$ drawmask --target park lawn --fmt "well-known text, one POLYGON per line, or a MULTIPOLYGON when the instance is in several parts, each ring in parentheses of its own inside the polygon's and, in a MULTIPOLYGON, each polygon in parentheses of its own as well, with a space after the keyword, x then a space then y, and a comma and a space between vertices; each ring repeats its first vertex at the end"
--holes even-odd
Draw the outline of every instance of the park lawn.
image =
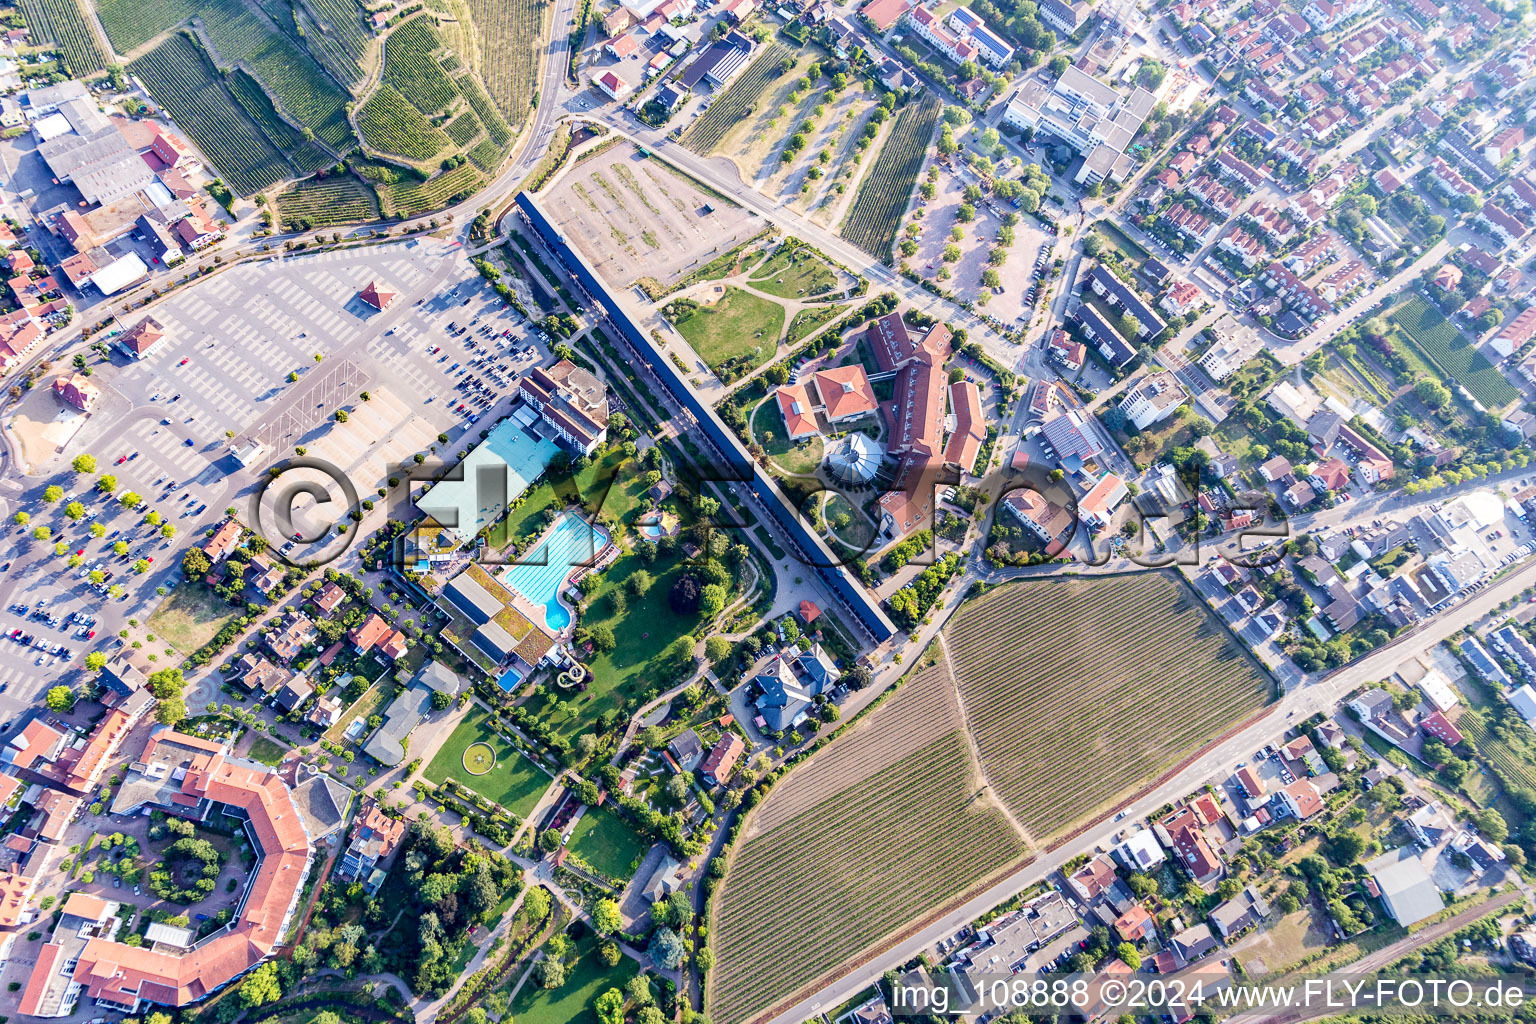
POLYGON ((729 361, 750 355, 752 368, 763 365, 773 357, 784 325, 785 309, 780 303, 729 286, 719 301, 709 306, 701 305, 678 320, 675 326, 696 352, 711 368, 719 368, 729 361))
POLYGON ((752 272, 748 282, 756 289, 783 298, 794 299, 818 296, 831 291, 837 284, 837 274, 807 248, 790 253, 782 246, 767 261, 752 272))
POLYGON ((511 1018, 522 1024, 598 1024, 591 1005, 599 995, 611 988, 622 989, 639 967, 631 958, 624 957, 612 968, 605 967, 597 955, 598 939, 589 931, 574 943, 573 960, 568 959, 565 984, 549 991, 530 983, 524 983, 510 1006, 511 1018))
POLYGON ((658 558, 648 565, 628 550, 599 575, 599 586, 590 597, 580 623, 588 628, 605 623, 613 632, 616 643, 613 651, 597 655, 587 664, 593 676, 585 692, 563 691, 551 685, 549 695, 538 707, 539 713, 548 715, 550 706, 556 699, 570 704, 571 713, 549 717, 548 722, 557 733, 569 739, 592 728, 599 717, 608 709, 618 709, 653 683, 661 682, 647 666, 677 638, 694 630, 699 624, 698 615, 685 616, 674 613, 667 598, 671 587, 684 570, 684 558, 680 551, 670 558, 658 558), (627 614, 615 615, 608 595, 622 588, 631 575, 643 569, 653 574, 653 586, 644 598, 630 598, 627 614))
POLYGON ((589 806, 572 830, 567 847, 574 853, 602 874, 617 880, 626 880, 630 878, 648 847, 648 843, 633 829, 627 821, 606 807, 589 806))
POLYGON ((795 475, 812 475, 824 457, 824 444, 820 436, 794 441, 788 439, 787 430, 776 398, 771 395, 759 405, 752 418, 752 435, 763 447, 773 461, 786 472, 795 475), (772 440, 764 440, 770 432, 772 440))
POLYGON ((488 713, 476 707, 456 728, 428 765, 424 774, 431 783, 438 784, 450 777, 498 804, 521 819, 529 815, 553 780, 490 727, 488 713), (497 754, 496 767, 484 775, 471 775, 464 769, 464 751, 475 742, 487 743, 497 754))
POLYGON ((529 541, 545 529, 542 514, 548 508, 562 509, 569 504, 580 504, 590 517, 603 510, 622 520, 635 506, 647 489, 643 482, 646 470, 638 458, 628 458, 616 443, 599 458, 593 460, 577 474, 556 480, 546 479, 524 495, 519 505, 511 510, 506 518, 493 525, 488 532, 489 545, 498 550, 504 549, 510 540, 529 541))
POLYGON ((187 582, 165 598, 147 620, 147 629, 162 638, 182 653, 189 655, 210 641, 223 625, 240 615, 240 609, 229 605, 199 582, 187 582))
POLYGON ((842 305, 827 305, 805 308, 796 313, 790 322, 785 342, 792 346, 804 338, 808 337, 842 313, 848 308, 842 305))
POLYGON ((289 751, 287 747, 275 742, 266 736, 258 735, 253 739, 246 756, 251 759, 270 766, 277 766, 289 751))

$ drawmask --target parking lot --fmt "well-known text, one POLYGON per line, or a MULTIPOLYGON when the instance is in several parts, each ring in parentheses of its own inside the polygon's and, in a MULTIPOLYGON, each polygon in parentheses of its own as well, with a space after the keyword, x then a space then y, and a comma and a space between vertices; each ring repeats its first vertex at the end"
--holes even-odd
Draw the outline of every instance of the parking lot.
MULTIPOLYGON (((118 355, 92 367, 102 397, 87 417, 66 412, 47 386, 33 390, 11 421, 33 473, 9 505, 32 516, 25 526, 11 525, 10 561, 0 571, 0 609, 25 602, 28 612, 0 612, 0 633, 32 633, 35 642, 66 646, 70 657, 0 639, 0 725, 38 698, 47 686, 78 680, 69 670, 135 617, 146 620, 160 597, 153 591, 177 585, 180 552, 235 506, 243 517, 269 466, 297 452, 332 463, 348 477, 359 499, 375 497, 393 468, 433 449, 450 461, 506 410, 520 374, 549 356, 537 328, 506 307, 453 245, 432 240, 267 261, 233 269, 155 307, 167 336, 139 362, 118 355), (398 293, 382 313, 358 302, 357 293, 371 280, 398 293), (76 637, 68 616, 79 611, 97 618, 97 637, 76 637), (231 453, 231 447, 254 437, 266 450, 243 466, 231 453), (81 452, 96 456, 96 474, 74 475, 68 465, 81 452), (65 497, 52 505, 42 500, 45 484, 63 485, 65 497), (60 627, 29 616, 38 600, 60 627), (100 473, 117 477, 111 494, 95 488, 100 473), (134 510, 115 499, 129 490, 143 498, 134 510), (76 498, 85 510, 78 522, 63 511, 76 498), (93 586, 92 567, 113 577, 93 586), (176 529, 172 539, 161 536, 164 523, 176 529)), ((321 477, 332 503, 296 503, 293 521, 308 539, 341 522, 349 505, 334 481, 321 477)))

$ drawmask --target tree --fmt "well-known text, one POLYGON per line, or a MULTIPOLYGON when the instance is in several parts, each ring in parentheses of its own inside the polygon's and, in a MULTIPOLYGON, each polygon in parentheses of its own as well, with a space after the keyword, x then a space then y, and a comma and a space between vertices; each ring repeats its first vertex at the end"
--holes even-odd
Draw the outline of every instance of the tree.
POLYGON ((82 453, 74 458, 71 464, 74 471, 78 474, 86 475, 95 473, 97 468, 97 461, 94 456, 86 453, 82 453))
POLYGON ((649 590, 654 582, 654 578, 650 572, 642 569, 632 573, 625 583, 625 589, 634 597, 643 597, 649 590))
POLYGON ((77 699, 75 693, 69 686, 59 685, 53 687, 47 691, 45 702, 47 707, 52 710, 66 713, 73 710, 77 699))
POLYGON ((434 710, 444 710, 452 704, 453 700, 453 696, 445 691, 438 691, 434 690, 431 697, 431 705, 434 710))
POLYGON ((51 504, 57 502, 62 499, 64 492, 62 487, 58 485, 49 485, 44 489, 43 496, 44 501, 51 504))
POLYGON ((161 526, 160 533, 163 538, 167 540, 174 539, 177 533, 177 529, 174 524, 166 523, 161 526))
POLYGON ((105 665, 107 661, 107 657, 104 652, 96 651, 87 653, 84 664, 87 670, 93 672, 99 672, 105 665))
POLYGON ((563 960, 557 957, 547 955, 534 966, 534 980, 541 988, 548 989, 558 988, 566 981, 566 968, 563 960))
POLYGON ((51 538, 52 532, 50 528, 46 526, 38 526, 32 532, 33 539, 40 541, 46 541, 51 538))
POLYGON ((667 794, 675 800, 681 801, 685 798, 690 788, 688 778, 682 773, 675 773, 669 777, 665 787, 667 794))
POLYGON ((718 664, 728 658, 732 652, 732 645, 725 637, 716 635, 708 638, 705 643, 705 655, 711 663, 718 664))
POLYGON ((669 594, 669 603, 674 612, 680 615, 692 614, 698 610, 701 596, 698 578, 690 573, 680 576, 671 587, 669 594))
POLYGON ((174 727, 187 716, 187 710, 184 698, 179 693, 174 695, 160 698, 157 703, 156 714, 157 721, 165 725, 174 727))
POLYGON ((550 914, 551 907, 549 891, 540 886, 536 886, 527 890, 523 898, 523 907, 528 911, 531 921, 541 921, 550 914))
POLYGON ((1119 317, 1116 325, 1122 335, 1129 340, 1137 337, 1140 327, 1139 321, 1131 312, 1126 312, 1119 317))
POLYGON ((1482 836, 1492 843, 1497 844, 1504 842, 1508 838, 1509 830, 1503 815, 1495 809, 1490 807, 1478 812, 1472 819, 1482 836))
POLYGON ((1442 383, 1429 378, 1423 378, 1415 383, 1414 390, 1416 397, 1428 407, 1432 409, 1439 409, 1448 403, 1451 399, 1451 393, 1442 383))
POLYGON ((335 411, 334 416, 335 421, 339 423, 346 423, 348 420, 348 413, 343 409, 339 409, 335 411))
POLYGON ((593 1009, 599 1024, 623 1024, 625 1000, 622 991, 616 988, 611 988, 597 997, 593 1005, 593 1009))
POLYGON ((84 517, 86 510, 83 504, 77 501, 67 504, 64 511, 67 517, 72 521, 78 521, 84 517))
POLYGON ((653 935, 648 950, 654 963, 665 970, 674 971, 680 968, 686 956, 686 947, 681 937, 669 927, 659 927, 653 935))
POLYGON ((621 930, 623 926, 622 918, 617 902, 611 899, 598 900, 593 910, 593 926, 597 934, 605 936, 621 930))
POLYGON ((282 994, 276 961, 267 961, 249 974, 241 985, 239 992, 241 1002, 248 1009, 276 1001, 282 994))
POLYGON ((616 648, 616 639, 610 626, 600 623, 590 628, 588 636, 595 650, 600 653, 610 653, 616 648))
POLYGON ((12 518, 13 523, 20 526, 25 526, 29 523, 31 518, 30 514, 24 511, 17 511, 12 518))
POLYGON ((115 475, 111 474, 104 474, 97 479, 96 489, 103 493, 109 494, 116 489, 118 481, 115 475))
POLYGON ((538 845, 545 853, 553 853, 561 847, 561 835, 559 831, 554 829, 546 829, 539 836, 538 845))
POLYGON ((182 561, 182 571, 187 578, 197 580, 202 579, 211 568, 212 564, 208 556, 201 548, 191 547, 184 553, 182 561))
POLYGON ((1057 55, 1050 60, 1048 67, 1050 73, 1053 78, 1060 78, 1070 65, 1069 59, 1064 55, 1057 55))
POLYGON ((1121 942, 1116 949, 1116 954, 1119 959, 1134 971, 1141 967, 1141 959, 1138 951, 1135 946, 1128 942, 1121 942))
POLYGON ((712 584, 702 588, 699 604, 699 611, 706 620, 711 620, 723 610, 727 597, 727 592, 725 586, 718 584, 712 584))

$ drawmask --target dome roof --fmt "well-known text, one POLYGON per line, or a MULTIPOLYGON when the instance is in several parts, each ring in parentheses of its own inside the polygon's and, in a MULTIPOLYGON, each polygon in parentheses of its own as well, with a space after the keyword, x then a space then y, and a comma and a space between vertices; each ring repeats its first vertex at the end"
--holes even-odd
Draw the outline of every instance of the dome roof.
POLYGON ((879 445, 864 434, 853 432, 838 440, 827 452, 825 463, 832 474, 842 481, 855 484, 865 484, 873 479, 880 464, 881 452, 879 445))

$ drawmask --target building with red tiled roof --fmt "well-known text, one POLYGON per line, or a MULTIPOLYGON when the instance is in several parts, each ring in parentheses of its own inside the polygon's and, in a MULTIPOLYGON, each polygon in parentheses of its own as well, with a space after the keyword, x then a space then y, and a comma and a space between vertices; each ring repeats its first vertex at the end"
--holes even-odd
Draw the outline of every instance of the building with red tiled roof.
POLYGON ((1168 838, 1168 843, 1181 863, 1197 881, 1204 882, 1216 876, 1223 870, 1224 864, 1206 839, 1199 816, 1193 807, 1186 805, 1163 818, 1159 824, 1168 838))
POLYGON ((913 8, 912 0, 873 0, 863 7, 860 13, 869 21, 878 32, 886 32, 913 8))
POLYGON ((1309 778, 1301 778, 1276 791, 1274 798, 1275 802, 1298 820, 1306 820, 1322 810, 1324 803, 1316 785, 1309 778))
POLYGON ((162 130, 157 133, 149 149, 169 168, 173 168, 192 158, 192 152, 184 140, 170 132, 162 130))
POLYGON ((203 551, 212 562, 216 563, 225 558, 236 548, 242 534, 242 528, 236 520, 228 519, 223 522, 203 546, 203 551))
POLYGON ((812 382, 824 408, 827 422, 833 424, 875 411, 878 405, 873 389, 862 365, 856 364, 819 370, 813 374, 812 382))
POLYGON ((950 408, 953 424, 943 452, 944 463, 958 468, 969 475, 975 472, 975 463, 981 447, 986 439, 986 424, 979 389, 971 381, 961 380, 949 385, 950 408))
POLYGON ((1124 942, 1137 943, 1156 935, 1156 921, 1141 904, 1135 904, 1114 922, 1114 931, 1124 942))
POLYGON ((809 600, 803 600, 799 603, 798 612, 803 623, 808 626, 821 615, 821 610, 818 605, 809 600))
POLYGON ((89 412, 100 398, 100 391, 88 378, 80 374, 72 374, 67 377, 55 378, 52 389, 55 396, 66 404, 80 411, 89 412))
POLYGON ((313 601, 317 609, 326 615, 330 615, 346 599, 346 591, 333 581, 328 581, 313 601))
POLYGON ((745 749, 745 743, 739 735, 733 732, 726 732, 714 746, 701 764, 699 770, 706 781, 712 785, 720 785, 729 781, 739 757, 745 749))
MULTIPOLYGON (((224 745, 164 730, 152 735, 137 763, 145 767, 131 770, 113 805, 114 813, 134 813, 148 806, 196 818, 208 815, 217 803, 237 809, 260 856, 234 921, 186 950, 128 945, 110 938, 90 937, 76 958, 69 976, 82 995, 120 1012, 135 1013, 145 1002, 181 1007, 203 999, 262 962, 281 943, 306 881, 313 844, 293 792, 280 776, 253 762, 229 759, 224 745)), ((47 988, 57 967, 57 957, 40 956, 27 988, 47 988)), ((66 1011, 59 1005, 50 1016, 62 1016, 66 1011)))
POLYGON ((1421 730, 1427 735, 1440 740, 1448 746, 1453 747, 1463 741, 1464 737, 1457 727, 1447 719, 1443 712, 1436 710, 1420 719, 1419 723, 1421 730))
POLYGON ((787 438, 795 440, 816 435, 818 430, 813 401, 807 384, 797 383, 780 386, 775 393, 775 399, 785 425, 787 438))
POLYGON ((56 726, 42 717, 35 717, 0 750, 0 761, 24 771, 38 769, 55 760, 65 745, 69 735, 63 728, 56 726))
POLYGON ((142 358, 166 335, 163 326, 152 317, 147 317, 116 338, 115 345, 131 358, 142 358))
POLYGON ((361 301, 378 310, 382 311, 397 297, 397 293, 379 285, 376 281, 370 281, 359 294, 361 301))
POLYGON ((348 634, 348 638, 359 654, 365 653, 384 642, 392 631, 387 621, 376 613, 370 613, 362 624, 352 629, 348 634))

